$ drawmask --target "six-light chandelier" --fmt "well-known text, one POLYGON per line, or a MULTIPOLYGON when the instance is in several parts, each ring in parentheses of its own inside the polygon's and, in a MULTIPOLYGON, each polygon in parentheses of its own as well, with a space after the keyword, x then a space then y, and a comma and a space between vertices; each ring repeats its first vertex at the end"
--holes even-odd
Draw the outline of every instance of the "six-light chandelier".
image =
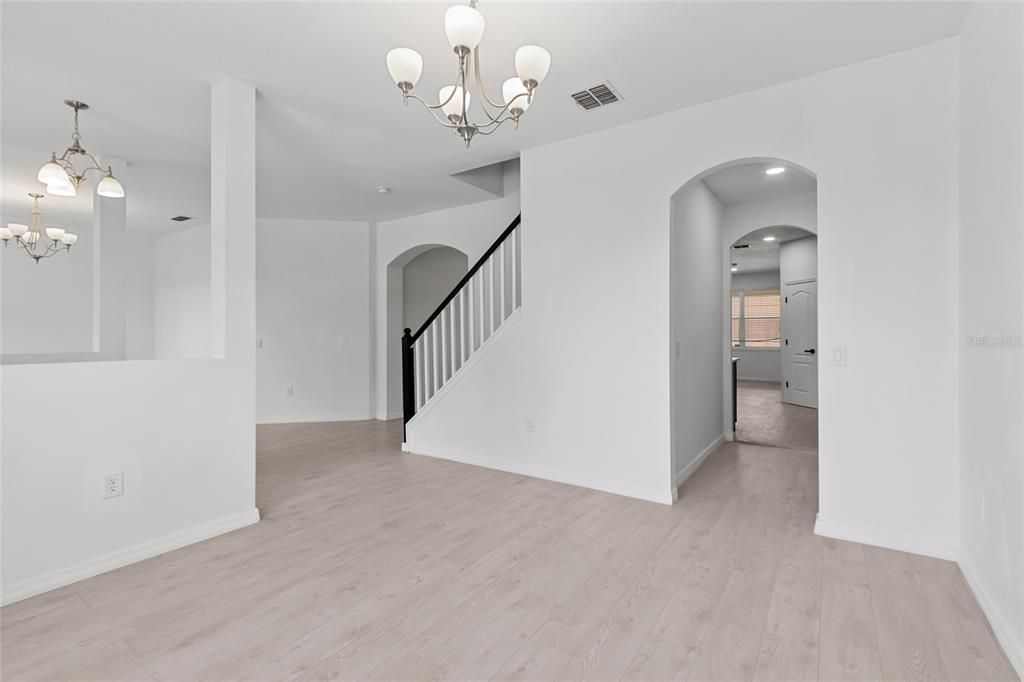
POLYGON ((28 193, 33 200, 31 224, 8 223, 6 227, 0 228, 0 239, 6 248, 12 241, 22 248, 36 263, 61 251, 70 251, 71 246, 76 243, 78 236, 61 228, 53 227, 41 228, 42 211, 39 205, 39 200, 45 196, 40 193, 28 193))
POLYGON ((486 93, 480 74, 480 44, 485 26, 483 15, 476 9, 476 0, 470 0, 469 4, 450 7, 445 14, 445 28, 449 42, 457 57, 459 70, 455 84, 442 87, 439 92, 437 105, 432 105, 422 98, 411 93, 422 72, 423 60, 420 54, 409 48, 396 48, 387 53, 386 61, 390 75, 403 94, 403 100, 415 99, 425 106, 440 124, 450 129, 464 140, 467 148, 475 134, 490 135, 504 123, 511 120, 516 128, 521 117, 532 104, 536 89, 546 76, 550 67, 551 57, 548 51, 536 45, 526 45, 516 50, 515 61, 517 77, 506 80, 502 87, 502 103, 493 102, 486 93), (486 121, 474 124, 468 116, 472 99, 468 89, 469 60, 473 60, 473 71, 479 104, 486 121), (436 110, 441 110, 446 118, 437 116, 436 110))

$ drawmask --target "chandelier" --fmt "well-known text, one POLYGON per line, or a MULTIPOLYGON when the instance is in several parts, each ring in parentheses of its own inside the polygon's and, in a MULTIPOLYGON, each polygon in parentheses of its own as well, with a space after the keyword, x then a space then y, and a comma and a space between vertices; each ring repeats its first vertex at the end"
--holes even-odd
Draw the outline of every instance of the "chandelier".
POLYGON ((551 59, 550 53, 542 47, 531 45, 522 46, 515 52, 515 64, 518 77, 507 79, 502 86, 502 103, 496 103, 487 96, 480 74, 480 44, 485 26, 483 15, 476 9, 476 0, 470 0, 470 4, 450 7, 445 14, 445 28, 448 40, 458 59, 458 73, 455 84, 441 87, 438 97, 439 103, 433 106, 411 92, 422 72, 423 60, 420 54, 409 48, 396 48, 387 53, 386 60, 389 73, 402 93, 404 103, 413 98, 424 105, 441 125, 450 129, 463 139, 467 148, 475 134, 490 135, 509 119, 517 129, 520 118, 532 104, 535 91, 547 74, 551 59), (473 62, 473 71, 480 108, 486 121, 473 123, 468 116, 472 99, 467 87, 470 55, 473 62), (436 110, 441 110, 445 118, 439 117, 436 110))
POLYGON ((90 109, 88 104, 76 100, 64 100, 65 104, 74 109, 74 131, 72 135, 72 143, 59 158, 53 152, 51 160, 42 165, 36 178, 47 186, 47 193, 56 196, 76 196, 78 190, 86 178, 86 172, 97 171, 105 174, 97 185, 96 191, 99 196, 111 198, 123 198, 125 194, 124 188, 114 176, 110 167, 103 169, 94 157, 81 146, 81 136, 79 130, 79 111, 90 109), (71 160, 78 155, 88 160, 92 165, 79 171, 75 167, 71 160))
POLYGON ((34 202, 32 210, 31 227, 23 224, 10 223, 5 227, 0 227, 0 238, 6 248, 12 239, 37 263, 42 259, 53 255, 62 250, 70 251, 71 246, 76 243, 78 236, 61 228, 53 227, 45 228, 45 232, 41 231, 40 226, 42 211, 39 205, 39 200, 45 196, 39 193, 28 193, 34 202))

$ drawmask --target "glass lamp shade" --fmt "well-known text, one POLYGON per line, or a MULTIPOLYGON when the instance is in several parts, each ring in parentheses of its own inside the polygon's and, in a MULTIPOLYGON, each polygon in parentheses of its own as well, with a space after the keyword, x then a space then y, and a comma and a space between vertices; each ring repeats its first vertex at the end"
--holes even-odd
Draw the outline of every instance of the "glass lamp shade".
POLYGON ((77 191, 73 184, 69 180, 65 183, 52 183, 47 185, 47 194, 65 197, 73 197, 77 195, 77 191))
POLYGON ((13 237, 11 230, 7 227, 0 227, 0 240, 7 241, 13 237))
POLYGON ((451 48, 465 47, 471 50, 475 49, 480 42, 484 33, 485 23, 483 16, 479 11, 466 5, 458 5, 449 8, 445 14, 445 29, 451 48))
POLYGON ((551 55, 546 49, 535 45, 527 45, 521 47, 516 51, 515 58, 516 71, 522 81, 534 81, 538 84, 542 82, 546 76, 550 67, 551 55))
POLYGON ((124 188, 116 178, 111 175, 108 175, 101 179, 97 186, 97 194, 103 197, 112 198, 123 198, 125 195, 124 188))
POLYGON ((447 116, 454 116, 461 119, 463 111, 463 97, 465 97, 465 109, 468 113, 471 101, 471 95, 458 86, 450 86, 441 87, 439 94, 439 103, 448 102, 442 106, 442 109, 447 116))
POLYGON ((395 48, 387 53, 386 60, 389 73, 396 84, 407 82, 415 86, 421 76, 423 64, 422 55, 409 48, 395 48))
POLYGON ((519 78, 510 78, 503 83, 502 90, 504 102, 507 106, 511 101, 512 103, 510 110, 519 110, 524 111, 528 109, 530 105, 529 98, 526 96, 528 92, 526 87, 519 78))
POLYGON ((79 235, 72 233, 64 233, 60 240, 63 245, 69 246, 73 245, 77 240, 79 235))
POLYGON ((53 161, 49 161, 40 168, 37 177, 38 181, 45 184, 59 184, 70 183, 69 175, 60 165, 53 161))
POLYGON ((19 237, 25 234, 28 230, 27 226, 23 224, 10 223, 6 226, 12 236, 19 237))
POLYGON ((46 234, 49 239, 54 242, 58 241, 65 235, 65 230, 61 228, 54 228, 46 228, 46 234))

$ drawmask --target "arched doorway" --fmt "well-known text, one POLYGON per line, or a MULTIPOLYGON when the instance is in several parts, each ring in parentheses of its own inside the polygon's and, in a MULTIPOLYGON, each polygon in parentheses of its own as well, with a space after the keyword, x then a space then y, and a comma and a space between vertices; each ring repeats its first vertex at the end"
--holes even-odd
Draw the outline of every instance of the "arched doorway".
MULTIPOLYGON (((672 471, 674 486, 681 485, 722 442, 734 439, 732 281, 735 251, 750 250, 750 243, 739 244, 745 236, 753 234, 760 240, 774 235, 758 233, 762 228, 798 227, 812 234, 817 232, 817 182, 815 174, 787 160, 768 158, 746 158, 717 165, 688 180, 670 199, 670 382, 672 471)), ((776 236, 761 244, 779 241, 776 236)))
POLYGON ((402 412, 402 387, 401 336, 405 328, 417 329, 468 271, 468 255, 453 247, 440 244, 426 244, 413 247, 396 256, 387 266, 387 383, 386 381, 388 418, 399 418, 402 412))

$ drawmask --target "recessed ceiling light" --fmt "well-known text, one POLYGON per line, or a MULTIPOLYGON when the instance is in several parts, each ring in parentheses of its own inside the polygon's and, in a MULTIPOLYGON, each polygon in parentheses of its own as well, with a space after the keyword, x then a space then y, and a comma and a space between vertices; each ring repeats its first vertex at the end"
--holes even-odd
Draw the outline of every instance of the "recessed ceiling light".
POLYGON ((781 174, 785 172, 785 167, 778 166, 776 167, 771 167, 764 172, 768 175, 776 175, 781 174))
POLYGON ((376 188, 376 192, 380 194, 386 194, 391 192, 391 188, 389 187, 383 186, 379 186, 376 188))
POLYGON ((776 240, 775 236, 770 235, 768 236, 763 237, 763 241, 767 242, 771 242, 776 240))
POLYGON ((738 267, 734 266, 731 267, 731 272, 736 272, 738 271, 738 267))

